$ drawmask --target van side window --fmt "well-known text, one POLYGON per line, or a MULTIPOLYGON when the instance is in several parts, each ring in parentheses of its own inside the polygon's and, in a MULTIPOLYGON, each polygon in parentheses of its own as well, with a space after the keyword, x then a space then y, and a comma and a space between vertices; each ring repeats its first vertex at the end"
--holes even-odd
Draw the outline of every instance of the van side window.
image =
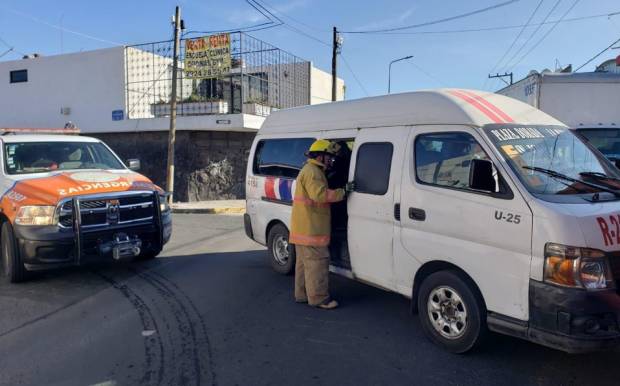
POLYGON ((259 141, 256 148, 253 164, 253 171, 255 175, 262 175, 278 177, 296 178, 306 160, 305 153, 314 141, 314 138, 289 138, 285 139, 268 139, 259 141))
POLYGON ((386 142, 379 142, 375 143, 363 143, 358 150, 354 178, 356 192, 377 195, 383 195, 388 191, 393 149, 392 143, 386 142))
MULTIPOLYGON (((415 167, 417 180, 423 183, 461 189, 469 189, 469 179, 471 159, 477 159, 490 160, 488 156, 478 142, 469 133, 458 132, 454 133, 435 133, 418 135, 415 141, 415 167)), ((497 175, 495 169, 493 174, 497 175)), ((498 188, 496 183, 496 193, 498 188)))

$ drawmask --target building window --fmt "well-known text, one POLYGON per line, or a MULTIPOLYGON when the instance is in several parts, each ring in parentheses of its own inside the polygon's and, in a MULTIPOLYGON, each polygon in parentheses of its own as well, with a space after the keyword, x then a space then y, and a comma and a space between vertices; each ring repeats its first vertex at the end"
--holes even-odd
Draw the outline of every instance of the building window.
POLYGON ((419 135, 415 142, 415 168, 418 181, 423 183, 467 190, 470 189, 469 180, 471 160, 476 159, 490 160, 488 156, 477 141, 469 134, 461 132, 437 133, 419 135))
POLYGON ((305 153, 314 141, 314 138, 292 138, 288 139, 269 139, 260 141, 257 145, 253 165, 254 174, 279 177, 296 178, 306 160, 305 153))
POLYGON ((10 71, 10 83, 14 83, 27 82, 28 80, 28 74, 26 69, 22 70, 18 70, 10 71))
POLYGON ((375 143, 365 143, 361 145, 358 151, 355 169, 355 175, 354 179, 356 192, 377 195, 383 195, 388 192, 393 150, 393 143, 385 142, 379 142, 375 143))

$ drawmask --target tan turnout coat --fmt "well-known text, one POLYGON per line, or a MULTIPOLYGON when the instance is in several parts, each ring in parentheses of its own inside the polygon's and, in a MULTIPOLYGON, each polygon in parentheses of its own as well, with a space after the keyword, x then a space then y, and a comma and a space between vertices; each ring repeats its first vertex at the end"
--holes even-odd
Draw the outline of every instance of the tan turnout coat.
POLYGON ((297 177, 293 203, 289 242, 298 245, 320 247, 328 246, 330 242, 331 226, 331 217, 330 204, 344 199, 345 195, 344 189, 329 190, 323 164, 316 160, 310 158, 304 166, 297 177))

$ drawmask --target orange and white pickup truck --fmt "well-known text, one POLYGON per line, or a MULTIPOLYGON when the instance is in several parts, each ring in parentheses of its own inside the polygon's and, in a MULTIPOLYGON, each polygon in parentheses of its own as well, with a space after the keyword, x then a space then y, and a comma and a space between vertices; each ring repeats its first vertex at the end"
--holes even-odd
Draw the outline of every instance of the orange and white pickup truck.
POLYGON ((0 135, 1 170, 0 174, 1 272, 3 280, 16 283, 26 279, 29 271, 40 270, 72 265, 80 265, 90 261, 132 258, 155 258, 170 238, 172 230, 171 212, 164 191, 144 176, 135 172, 139 167, 139 160, 130 160, 128 168, 109 147, 98 139, 81 136, 63 135, 0 135))

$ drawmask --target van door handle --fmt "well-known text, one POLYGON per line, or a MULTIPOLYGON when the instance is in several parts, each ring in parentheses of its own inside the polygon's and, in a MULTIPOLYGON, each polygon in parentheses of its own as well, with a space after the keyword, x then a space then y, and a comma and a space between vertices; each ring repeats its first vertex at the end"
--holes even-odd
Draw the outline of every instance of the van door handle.
POLYGON ((410 207, 408 212, 409 216, 410 219, 419 221, 423 221, 426 219, 426 215, 424 209, 414 208, 410 207))

